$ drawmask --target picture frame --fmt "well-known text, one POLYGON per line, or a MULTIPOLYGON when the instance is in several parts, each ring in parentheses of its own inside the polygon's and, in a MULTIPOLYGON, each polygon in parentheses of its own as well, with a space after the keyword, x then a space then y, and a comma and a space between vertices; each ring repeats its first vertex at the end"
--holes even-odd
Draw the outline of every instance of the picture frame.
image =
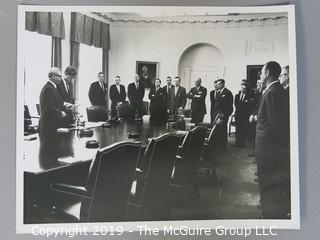
POLYGON ((159 76, 159 62, 145 61, 136 61, 136 75, 137 73, 140 78, 140 81, 144 84, 145 88, 151 88, 152 85, 154 85, 156 78, 160 77, 159 76))

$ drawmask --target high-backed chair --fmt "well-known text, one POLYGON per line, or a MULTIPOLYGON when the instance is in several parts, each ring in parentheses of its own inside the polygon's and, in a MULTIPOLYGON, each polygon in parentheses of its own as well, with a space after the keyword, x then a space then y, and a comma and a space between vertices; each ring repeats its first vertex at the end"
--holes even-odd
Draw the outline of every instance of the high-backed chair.
POLYGON ((108 118, 108 114, 105 108, 106 107, 100 106, 91 106, 86 108, 87 116, 89 122, 95 122, 106 121, 108 118))
POLYGON ((216 124, 214 124, 212 128, 211 128, 208 136, 204 141, 202 154, 200 160, 198 167, 198 174, 201 176, 205 176, 210 182, 211 183, 216 183, 218 182, 218 178, 216 172, 216 165, 217 147, 216 140, 217 142, 216 135, 216 124))
POLYGON ((143 114, 145 115, 149 115, 150 114, 149 111, 149 102, 145 101, 143 101, 143 114))
POLYGON ((127 119, 134 118, 134 113, 133 109, 129 103, 127 102, 123 102, 125 103, 122 103, 116 106, 118 117, 120 119, 127 119))
POLYGON ((172 180, 170 184, 171 186, 178 187, 191 191, 196 196, 198 196, 197 173, 197 169, 200 159, 201 155, 206 132, 206 128, 198 126, 188 132, 184 138, 184 139, 180 147, 179 145, 178 153, 175 160, 175 164, 174 171, 172 175, 172 180))
POLYGON ((73 221, 87 222, 108 221, 122 221, 127 219, 127 210, 131 187, 140 151, 140 142, 120 142, 99 150, 98 150, 95 158, 92 162, 89 171, 86 186, 77 186, 55 183, 51 185, 51 189, 54 191, 82 198, 80 202, 64 210, 62 216, 67 216, 67 219, 73 221))
POLYGON ((132 204, 137 207, 144 208, 140 211, 144 213, 139 220, 163 220, 168 219, 169 209, 168 189, 171 175, 174 165, 175 157, 180 140, 178 136, 168 133, 155 138, 151 139, 145 150, 144 154, 140 161, 139 165, 140 169, 136 173, 136 191, 132 195, 132 204))
POLYGON ((34 126, 32 120, 32 118, 40 118, 38 117, 34 117, 30 115, 30 113, 29 109, 27 105, 24 105, 24 135, 27 135, 32 134, 37 132, 37 126, 34 126))

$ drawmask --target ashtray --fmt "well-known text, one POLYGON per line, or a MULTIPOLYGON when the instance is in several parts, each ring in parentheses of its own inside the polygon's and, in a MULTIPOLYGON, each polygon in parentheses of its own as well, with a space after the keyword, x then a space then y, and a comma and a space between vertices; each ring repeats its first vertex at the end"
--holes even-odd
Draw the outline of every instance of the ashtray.
POLYGON ((86 142, 86 147, 89 148, 98 148, 99 146, 99 142, 98 142, 95 140, 90 140, 86 142))

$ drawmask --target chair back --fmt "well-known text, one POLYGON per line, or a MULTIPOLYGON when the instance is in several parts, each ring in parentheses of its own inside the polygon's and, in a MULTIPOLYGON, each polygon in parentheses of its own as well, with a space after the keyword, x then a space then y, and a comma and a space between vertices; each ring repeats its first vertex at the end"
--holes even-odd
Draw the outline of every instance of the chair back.
POLYGON ((196 177, 198 164, 199 164, 202 152, 204 140, 206 132, 206 128, 198 126, 188 132, 185 137, 179 150, 179 155, 182 159, 176 159, 175 168, 175 180, 179 185, 188 186, 196 186, 196 177))
POLYGON ((133 118, 134 116, 134 112, 132 106, 127 102, 125 102, 116 106, 118 117, 120 119, 126 119, 133 118))
POLYGON ((143 114, 146 115, 150 114, 149 109, 149 102, 145 101, 143 101, 143 114))
POLYGON ((106 110, 105 107, 101 106, 91 106, 86 108, 87 116, 89 122, 95 122, 106 121, 108 119, 108 115, 106 110))
POLYGON ((197 126, 188 132, 190 133, 186 134, 191 136, 186 136, 188 142, 184 143, 186 144, 185 149, 184 161, 183 162, 188 165, 193 166, 197 166, 198 163, 200 159, 203 145, 205 137, 206 132, 206 128, 201 127, 197 126))
POLYGON ((82 201, 80 219, 87 221, 120 221, 126 219, 129 198, 133 179, 140 151, 140 142, 120 142, 99 150, 98 149, 95 159, 92 161, 89 172, 86 189, 91 197, 91 199, 82 201))
POLYGON ((142 196, 143 194, 143 205, 160 208, 165 206, 168 195, 168 188, 172 171, 174 166, 174 162, 178 146, 181 138, 177 136, 170 133, 168 133, 155 138, 151 139, 145 151, 144 156, 144 163, 146 175, 146 181, 144 182, 143 191, 142 196))

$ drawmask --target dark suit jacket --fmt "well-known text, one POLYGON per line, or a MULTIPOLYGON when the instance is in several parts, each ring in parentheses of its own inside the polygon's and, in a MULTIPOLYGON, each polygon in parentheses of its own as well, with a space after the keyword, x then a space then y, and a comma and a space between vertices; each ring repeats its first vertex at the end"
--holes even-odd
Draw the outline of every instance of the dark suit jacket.
POLYGON ((257 115, 258 113, 259 108, 261 103, 262 95, 262 93, 260 92, 255 92, 254 95, 253 99, 255 100, 253 102, 252 115, 257 115))
POLYGON ((239 93, 235 95, 235 112, 236 120, 237 122, 239 118, 240 121, 248 121, 250 115, 252 111, 254 103, 254 99, 252 93, 249 91, 246 93, 245 94, 242 101, 240 101, 241 94, 241 90, 239 93))
POLYGON ((62 98, 64 102, 73 103, 74 103, 74 101, 72 97, 72 85, 70 84, 66 83, 68 88, 68 91, 66 88, 63 82, 61 84, 57 86, 58 91, 62 98))
POLYGON ((167 85, 163 87, 164 95, 165 93, 165 98, 167 109, 168 109, 170 113, 174 113, 174 87, 175 86, 171 85, 169 90, 168 92, 168 87, 167 85))
MULTIPOLYGON (((183 87, 179 86, 176 94, 174 97, 174 110, 176 110, 180 108, 181 106, 184 110, 186 103, 186 89, 183 87)), ((175 94, 175 90, 176 86, 173 93, 175 94)))
POLYGON ((263 95, 258 113, 256 131, 256 144, 273 144, 279 147, 282 146, 287 146, 289 139, 289 108, 285 92, 279 82, 277 82, 272 85, 266 91, 263 95))
POLYGON ((122 85, 120 85, 120 94, 115 84, 114 84, 110 86, 110 93, 111 105, 117 106, 115 105, 120 102, 124 102, 126 98, 126 91, 124 86, 122 85))
POLYGON ((214 108, 216 100, 217 95, 216 97, 215 94, 216 96, 216 90, 212 90, 210 93, 210 97, 211 107, 210 111, 211 121, 212 123, 214 120, 214 108))
POLYGON ((223 90, 218 93, 214 106, 214 119, 217 114, 220 113, 223 115, 223 119, 226 124, 228 121, 229 116, 232 114, 233 110, 233 96, 231 92, 226 88, 223 89, 223 90))
POLYGON ((139 87, 137 90, 135 83, 130 83, 128 86, 128 97, 131 104, 142 104, 145 92, 145 88, 142 82, 139 83, 139 87))
POLYGON ((158 91, 156 91, 156 89, 153 85, 151 88, 148 96, 150 100, 150 113, 151 117, 155 116, 159 118, 161 118, 165 117, 166 113, 166 101, 165 96, 166 98, 165 89, 161 88, 160 87, 158 91))
POLYGON ((198 91, 196 87, 191 88, 191 89, 187 95, 188 98, 192 99, 191 108, 191 112, 192 110, 193 114, 205 115, 206 113, 206 107, 205 100, 207 93, 207 89, 201 86, 200 86, 198 91))
POLYGON ((58 128, 62 126, 63 120, 62 116, 62 112, 64 109, 63 101, 57 89, 49 82, 47 82, 42 89, 40 95, 40 110, 39 129, 40 133, 49 133, 47 134, 55 133, 58 128))
POLYGON ((106 100, 107 88, 105 83, 103 83, 103 85, 104 89, 101 88, 99 81, 96 81, 92 83, 89 90, 89 98, 92 105, 101 106, 107 107, 106 106, 106 100))

